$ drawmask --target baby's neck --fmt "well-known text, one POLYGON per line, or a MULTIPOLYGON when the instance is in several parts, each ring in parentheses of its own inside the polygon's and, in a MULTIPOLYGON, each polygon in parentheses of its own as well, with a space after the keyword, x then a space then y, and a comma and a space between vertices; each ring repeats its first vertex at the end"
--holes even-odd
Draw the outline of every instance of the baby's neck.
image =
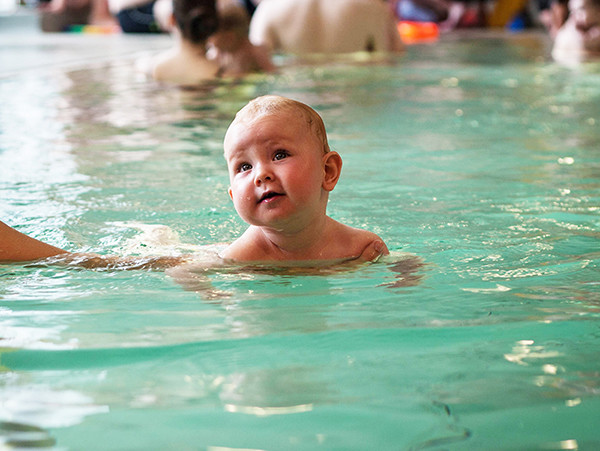
POLYGON ((344 227, 332 219, 325 216, 323 220, 313 221, 309 227, 304 227, 297 230, 276 230, 255 226, 251 226, 221 254, 224 259, 239 262, 258 262, 307 261, 345 259, 351 256, 340 250, 339 243, 335 240, 340 227, 344 227))
POLYGON ((258 241, 266 254, 277 260, 317 260, 330 257, 326 256, 327 245, 330 241, 331 235, 330 231, 335 221, 326 216, 318 223, 313 223, 310 227, 306 227, 296 231, 281 231, 263 228, 256 228, 257 237, 258 241))
POLYGON ((257 228, 260 234, 264 237, 264 241, 267 246, 271 247, 275 254, 281 253, 287 256, 287 259, 299 259, 292 257, 296 256, 302 259, 316 257, 321 253, 324 245, 324 238, 327 236, 333 220, 327 216, 323 216, 317 220, 311 222, 310 226, 302 227, 297 230, 275 230, 267 228, 257 228))

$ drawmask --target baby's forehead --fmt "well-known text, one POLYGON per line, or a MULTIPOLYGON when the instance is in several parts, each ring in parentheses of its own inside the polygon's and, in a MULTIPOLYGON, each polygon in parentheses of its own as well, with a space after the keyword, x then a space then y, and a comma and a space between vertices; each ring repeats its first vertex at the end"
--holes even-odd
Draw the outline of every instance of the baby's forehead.
POLYGON ((227 147, 227 143, 231 140, 233 136, 239 137, 240 134, 252 134, 256 128, 262 126, 265 119, 274 119, 276 123, 281 123, 282 126, 296 125, 299 127, 306 127, 309 131, 311 128, 311 124, 300 112, 294 111, 282 111, 280 112, 263 112, 256 114, 238 114, 227 129, 224 140, 225 147, 227 147))
POLYGON ((253 105, 249 105, 241 110, 237 113, 232 124, 240 123, 244 123, 250 126, 264 118, 289 119, 308 125, 312 122, 310 117, 303 111, 300 108, 289 106, 277 108, 260 108, 256 107, 252 108, 253 105))

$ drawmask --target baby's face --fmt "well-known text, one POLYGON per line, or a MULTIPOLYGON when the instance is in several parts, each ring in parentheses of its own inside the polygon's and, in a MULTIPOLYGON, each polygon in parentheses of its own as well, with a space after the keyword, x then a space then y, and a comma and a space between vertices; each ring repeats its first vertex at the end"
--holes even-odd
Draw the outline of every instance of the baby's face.
POLYGON ((229 193, 241 218, 249 224, 283 230, 305 227, 319 215, 324 214, 328 193, 322 188, 325 174, 323 144, 315 135, 301 116, 292 112, 286 112, 275 115, 270 114, 234 122, 226 133, 224 145, 230 180, 229 193))
POLYGON ((570 14, 578 33, 581 33, 584 45, 586 50, 594 52, 600 52, 600 3, 596 0, 569 0, 569 6, 570 14))

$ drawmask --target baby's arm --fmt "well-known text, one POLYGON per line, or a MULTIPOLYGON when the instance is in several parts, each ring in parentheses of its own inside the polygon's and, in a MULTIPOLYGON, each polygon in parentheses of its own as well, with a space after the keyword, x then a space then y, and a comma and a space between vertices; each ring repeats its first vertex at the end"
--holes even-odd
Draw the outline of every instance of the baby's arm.
POLYGON ((187 264, 174 267, 167 270, 166 274, 170 276, 186 291, 192 291, 201 294, 206 300, 218 300, 230 297, 231 293, 216 289, 212 284, 206 272, 209 268, 202 265, 194 264, 187 264))
POLYGON ((69 254, 67 251, 50 245, 28 236, 20 232, 0 221, 0 261, 9 262, 31 261, 55 256, 69 254))

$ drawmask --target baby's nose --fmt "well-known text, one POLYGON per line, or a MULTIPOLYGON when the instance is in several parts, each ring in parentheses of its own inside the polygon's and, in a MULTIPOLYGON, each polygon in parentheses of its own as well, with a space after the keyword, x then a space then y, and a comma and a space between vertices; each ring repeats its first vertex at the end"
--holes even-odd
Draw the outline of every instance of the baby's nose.
POLYGON ((271 181, 273 180, 273 176, 271 172, 268 168, 269 167, 260 166, 256 172, 255 183, 258 185, 266 181, 271 181))

